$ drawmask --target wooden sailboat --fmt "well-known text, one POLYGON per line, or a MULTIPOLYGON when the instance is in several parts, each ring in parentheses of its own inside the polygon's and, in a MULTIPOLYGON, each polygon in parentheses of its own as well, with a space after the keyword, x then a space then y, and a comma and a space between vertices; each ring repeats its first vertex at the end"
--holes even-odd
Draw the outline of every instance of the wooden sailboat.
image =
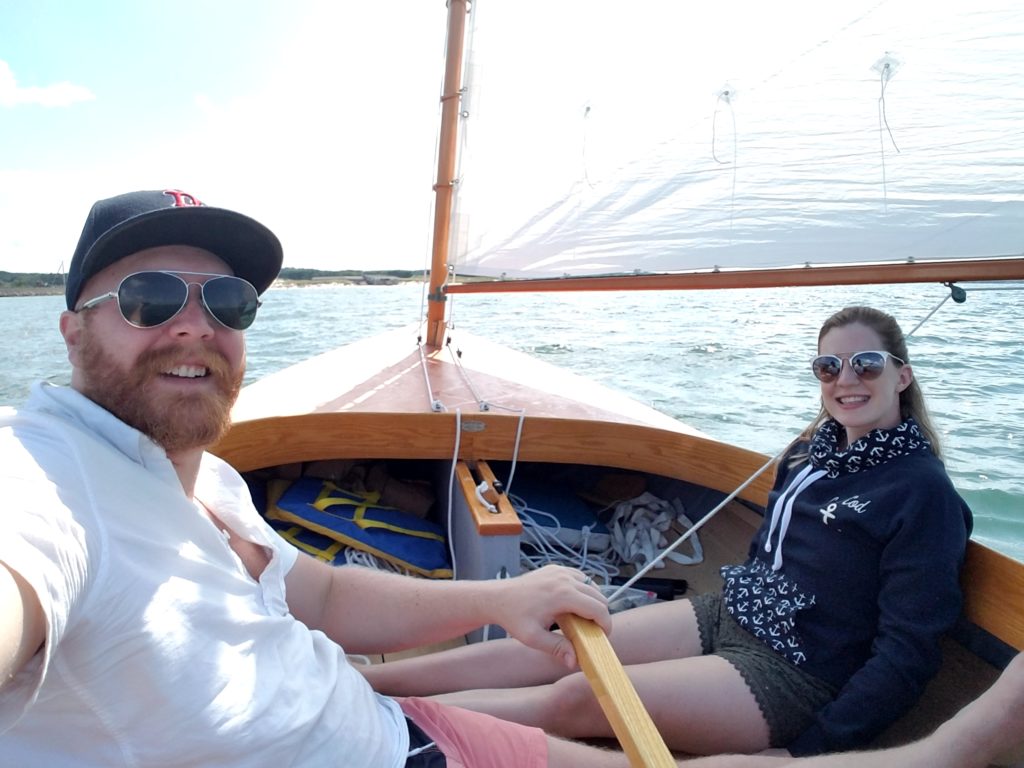
MULTIPOLYGON (((691 167, 683 184, 669 185, 666 157, 691 144, 657 144, 652 166, 627 163, 623 172, 542 201, 534 215, 513 224, 483 206, 494 188, 485 182, 472 202, 454 203, 480 177, 459 177, 459 122, 474 116, 463 82, 465 26, 471 10, 467 0, 450 0, 431 268, 424 324, 344 346, 246 386, 233 413, 234 426, 215 451, 242 472, 295 477, 309 462, 374 460, 413 466, 437 488, 439 522, 449 527, 460 577, 486 579, 517 568, 521 524, 504 494, 493 497, 494 511, 473 492, 479 484, 508 478, 518 467, 571 489, 598 476, 629 474, 651 487, 683 498, 688 509, 709 509, 739 487, 738 497, 703 528, 705 562, 679 573, 695 592, 714 588, 718 565, 742 560, 772 482, 764 454, 719 441, 609 389, 446 325, 446 301, 457 294, 483 291, 680 289, 1024 279, 1021 239, 1024 200, 1004 184, 990 150, 965 140, 956 152, 905 127, 896 133, 909 144, 899 161, 890 147, 888 175, 875 206, 837 194, 826 185, 840 151, 829 151, 813 173, 790 157, 782 162, 798 178, 791 197, 773 201, 766 187, 782 179, 757 180, 747 198, 735 182, 736 162, 710 183, 691 167), (949 185, 938 191, 916 177, 918 161, 934 163, 956 153, 956 164, 940 169, 949 185), (973 164, 985 163, 986 186, 967 195, 955 187, 973 164), (461 270, 491 279, 460 283, 452 274, 456 259, 461 270), (468 234, 467 219, 479 213, 485 224, 482 233, 468 234), (707 207, 678 201, 710 190, 707 207), (853 264, 852 250, 867 250, 875 261, 853 264), (666 259, 669 252, 686 255, 685 268, 666 259), (459 243, 457 260, 448 248, 459 243)), ((991 682, 1011 648, 1024 648, 1024 566, 972 541, 964 574, 966 631, 948 645, 946 667, 920 707, 884 738, 890 742, 909 738, 928 730, 991 682)), ((601 676, 614 666, 586 626, 573 628, 583 644, 597 642, 592 670, 624 745, 637 765, 662 765, 667 753, 635 710, 620 704, 621 680, 601 676)), ((996 143, 1012 135, 1019 158, 1019 137, 1002 131, 1021 117, 1019 105, 997 119, 976 141, 996 143)), ((882 98, 900 60, 882 50, 877 61, 882 98)), ((738 98, 723 85, 712 121, 721 129, 738 98)), ((720 144, 719 152, 735 159, 743 143, 732 127, 733 141, 720 144)), ((805 84, 779 76, 764 81, 785 92, 805 84)), ((577 20, 592 33, 591 13, 600 3, 577 9, 577 20)), ((811 48, 795 71, 813 72, 816 49, 811 48)), ((808 152, 842 139, 818 133, 808 152)), ((522 140, 519 123, 495 135, 522 140)), ((764 137, 784 137, 786 126, 773 123, 764 137)), ((957 21, 937 25, 946 43, 957 21)), ((487 143, 473 126, 474 153, 487 143)), ((914 10, 893 2, 905 22, 914 10)), ((836 24, 817 10, 814 23, 836 24)), ((756 176, 773 170, 753 162, 756 176)))

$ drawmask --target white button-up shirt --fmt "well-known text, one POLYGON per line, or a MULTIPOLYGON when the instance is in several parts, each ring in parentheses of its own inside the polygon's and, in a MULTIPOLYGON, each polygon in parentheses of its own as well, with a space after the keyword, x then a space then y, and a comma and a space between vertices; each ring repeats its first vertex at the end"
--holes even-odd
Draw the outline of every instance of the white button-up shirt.
POLYGON ((299 556, 257 514, 244 481, 226 462, 204 454, 194 496, 240 537, 265 547, 271 559, 257 583, 248 573, 219 530, 184 493, 175 470, 162 449, 75 390, 38 384, 23 410, 0 409, 0 560, 24 577, 37 594, 48 622, 45 646, 0 694, 0 763, 17 766, 402 766, 409 738, 400 709, 393 700, 375 694, 333 641, 296 620, 287 609, 284 577, 299 556))

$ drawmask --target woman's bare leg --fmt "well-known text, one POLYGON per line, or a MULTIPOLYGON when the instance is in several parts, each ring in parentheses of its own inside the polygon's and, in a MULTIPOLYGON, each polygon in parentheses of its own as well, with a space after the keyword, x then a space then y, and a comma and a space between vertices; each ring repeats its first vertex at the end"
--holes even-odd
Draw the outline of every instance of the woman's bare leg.
POLYGON ((925 740, 925 745, 931 747, 931 755, 950 754, 962 759, 959 763, 935 761, 934 765, 981 766, 993 763, 1000 765, 1024 765, 1024 652, 1013 658, 993 685, 974 701, 962 709, 953 719, 941 726, 932 736, 925 740))
MULTIPOLYGON (((387 663, 359 668, 377 692, 398 696, 420 696, 472 689, 506 688, 550 683, 572 672, 548 654, 531 649, 512 639, 499 639, 455 648, 387 663)), ((694 611, 688 599, 647 605, 613 615, 613 629, 609 637, 616 652, 625 665, 698 655, 701 649, 694 611)))
POLYGON ((548 654, 531 649, 512 639, 507 638, 475 643, 384 663, 357 667, 378 693, 394 696, 425 696, 469 688, 534 684, 552 680, 569 671, 556 659, 548 654))
MULTIPOLYGON (((1024 654, 1018 654, 989 689, 929 736, 919 741, 900 747, 869 752, 852 752, 781 761, 793 768, 984 768, 990 765, 1019 765, 1024 758, 1024 654)), ((687 768, 759 768, 772 764, 756 756, 720 755, 686 762, 687 768)))
MULTIPOLYGON (((756 700, 739 673, 731 664, 716 655, 629 665, 626 670, 643 703, 670 749, 691 754, 709 754, 723 752, 754 752, 769 748, 769 730, 756 700)), ((477 690, 452 693, 436 697, 444 703, 490 714, 500 718, 538 727, 565 738, 614 738, 614 734, 585 677, 579 672, 550 684, 525 688, 477 690)))

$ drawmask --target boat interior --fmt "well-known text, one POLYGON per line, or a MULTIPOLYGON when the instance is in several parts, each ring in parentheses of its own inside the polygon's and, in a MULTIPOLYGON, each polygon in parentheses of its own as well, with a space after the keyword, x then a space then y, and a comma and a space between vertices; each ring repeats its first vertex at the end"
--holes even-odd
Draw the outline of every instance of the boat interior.
MULTIPOLYGON (((517 508, 538 509, 567 519, 563 523, 578 534, 586 526, 607 532, 601 515, 614 505, 618 491, 636 495, 646 492, 665 500, 679 500, 690 520, 696 522, 726 498, 726 494, 685 480, 613 467, 535 462, 519 463, 508 493, 477 495, 477 487, 484 479, 501 489, 513 470, 511 462, 457 461, 453 475, 451 460, 359 461, 348 459, 299 463, 251 469, 245 475, 258 499, 273 482, 312 475, 329 481, 344 483, 338 472, 357 479, 355 487, 376 474, 375 484, 382 498, 402 504, 448 531, 458 578, 495 578, 520 573, 520 558, 532 551, 517 508), (493 512, 487 505, 488 497, 495 500, 493 512)), ((920 704, 879 738, 876 746, 898 744, 925 735, 983 691, 995 679, 1015 649, 990 629, 1020 643, 1020 634, 1005 622, 1013 617, 1001 614, 997 622, 978 603, 984 591, 975 576, 1000 565, 998 554, 974 547, 963 578, 969 598, 968 613, 983 624, 964 619, 944 644, 944 667, 928 688, 920 704)), ((732 499, 696 531, 704 559, 696 565, 667 561, 638 584, 654 599, 682 599, 719 588, 719 567, 744 560, 748 544, 760 522, 763 507, 744 499, 732 499)), ((480 641, 503 634, 496 626, 444 643, 371 658, 373 664, 437 650, 449 645, 480 641)), ((622 565, 614 581, 621 583, 635 572, 635 565, 622 565)), ((1003 585, 1015 589, 1020 605, 1024 583, 1003 585)), ((669 544, 685 531, 673 528, 669 535, 669 544)), ((1017 572, 1005 563, 1007 576, 1017 572)))
MULTIPOLYGON (((716 440, 605 387, 505 348, 492 349, 471 337, 462 339, 465 356, 440 348, 427 351, 410 343, 410 333, 403 331, 342 347, 245 386, 233 412, 233 427, 213 451, 246 477, 257 505, 271 518, 285 506, 284 489, 312 482, 315 494, 329 486, 362 495, 354 508, 390 506, 435 529, 444 540, 446 564, 422 565, 400 557, 367 562, 360 551, 383 552, 372 542, 345 549, 335 543, 311 545, 307 550, 333 563, 349 562, 462 579, 489 579, 515 575, 539 562, 533 534, 537 509, 558 519, 559 539, 569 541, 578 560, 567 562, 592 572, 613 509, 646 493, 663 503, 681 505, 689 524, 665 529, 655 545, 660 552, 696 529, 702 557, 690 563, 667 560, 636 585, 662 599, 680 599, 720 588, 719 567, 743 561, 760 521, 773 478, 772 461, 762 454, 716 440)), ((944 665, 918 706, 877 740, 878 746, 902 743, 927 733, 988 687, 1024 640, 1024 571, 1018 562, 971 541, 962 577, 966 595, 963 621, 944 643, 944 665)), ((478 642, 501 635, 500 627, 485 627, 453 643, 478 642)), ((603 578, 621 583, 634 573, 635 565, 621 562, 603 578)), ((680 543, 677 554, 694 555, 693 541, 680 543)), ((403 655, 431 652, 411 641, 403 655)), ((372 659, 384 664, 395 655, 372 659)))
MULTIPOLYGON (((315 496, 328 485, 363 495, 354 507, 393 507, 432 527, 445 541, 445 565, 419 563, 400 558, 384 559, 384 567, 462 579, 489 579, 515 575, 539 562, 534 539, 536 509, 555 517, 561 535, 575 547, 572 564, 592 572, 613 509, 646 493, 663 503, 681 505, 689 524, 665 529, 655 545, 659 552, 695 529, 703 557, 689 564, 667 560, 637 583, 660 599, 680 599, 720 588, 719 567, 743 561, 763 513, 774 474, 770 457, 712 438, 608 388, 504 347, 493 348, 473 336, 461 337, 459 355, 443 347, 428 350, 411 343, 413 337, 407 329, 344 346, 245 386, 233 412, 233 428, 213 450, 247 478, 257 503, 272 519, 285 506, 284 489, 312 482, 315 496)), ((929 732, 988 687, 1024 640, 1024 571, 1018 562, 971 541, 962 577, 966 595, 963 621, 944 643, 944 666, 918 705, 877 740, 879 746, 906 742, 929 732)), ((312 545, 308 550, 328 561, 369 564, 363 556, 333 543, 312 545)), ((501 634, 500 627, 485 627, 453 643, 479 642, 501 634)), ((634 573, 635 565, 621 562, 603 578, 621 583, 634 573)), ((694 555, 693 541, 680 543, 677 554, 694 555)), ((403 655, 431 652, 411 641, 403 655)), ((382 553, 373 542, 353 548, 382 553)), ((664 764, 640 759, 634 765, 664 764)))

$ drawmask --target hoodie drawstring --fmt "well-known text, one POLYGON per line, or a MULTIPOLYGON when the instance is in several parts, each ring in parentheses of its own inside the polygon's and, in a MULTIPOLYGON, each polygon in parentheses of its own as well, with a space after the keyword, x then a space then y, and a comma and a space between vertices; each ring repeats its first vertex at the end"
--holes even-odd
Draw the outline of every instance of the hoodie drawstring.
POLYGON ((772 509, 772 516, 764 547, 766 552, 772 552, 771 538, 778 525, 779 534, 772 566, 772 571, 778 571, 781 567, 783 562, 782 553, 782 545, 788 529, 792 515, 792 510, 795 499, 804 489, 827 474, 827 470, 816 470, 809 464, 797 474, 787 490, 783 491, 778 498, 772 509))

